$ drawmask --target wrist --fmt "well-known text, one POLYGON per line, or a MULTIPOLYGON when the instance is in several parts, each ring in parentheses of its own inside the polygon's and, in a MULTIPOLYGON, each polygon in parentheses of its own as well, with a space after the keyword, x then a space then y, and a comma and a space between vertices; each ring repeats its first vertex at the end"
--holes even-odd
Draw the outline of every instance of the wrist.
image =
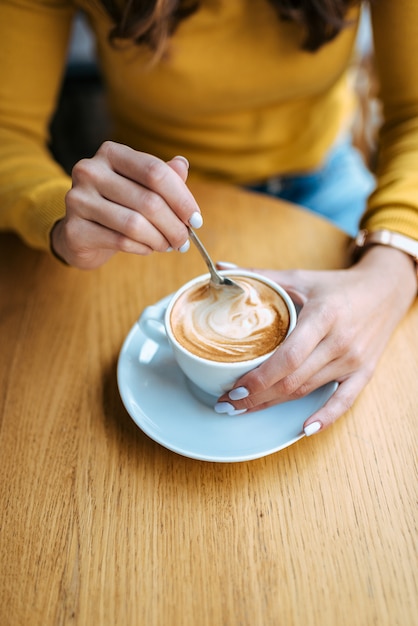
POLYGON ((373 289, 383 287, 394 294, 397 293, 400 298, 405 297, 412 302, 415 298, 417 294, 417 276, 414 264, 409 256, 402 251, 397 249, 382 245, 376 244, 376 245, 366 247, 361 255, 351 269, 355 272, 361 271, 361 275, 368 275, 369 289, 371 284, 373 289))
POLYGON ((416 275, 418 279, 418 241, 414 239, 397 232, 384 229, 373 231, 368 231, 364 229, 359 232, 354 242, 353 257, 355 261, 363 255, 365 250, 373 246, 378 245, 396 249, 402 252, 409 257, 414 267, 416 275))

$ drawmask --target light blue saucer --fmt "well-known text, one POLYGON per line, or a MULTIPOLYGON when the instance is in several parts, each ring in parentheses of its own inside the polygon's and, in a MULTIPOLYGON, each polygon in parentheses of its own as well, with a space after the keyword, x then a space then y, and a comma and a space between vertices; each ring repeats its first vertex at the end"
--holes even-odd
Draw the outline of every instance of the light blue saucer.
POLYGON ((327 401, 337 387, 337 382, 329 383, 304 398, 272 407, 255 413, 236 416, 220 415, 194 397, 188 388, 183 374, 175 362, 168 344, 163 340, 160 344, 145 336, 136 323, 126 338, 119 356, 117 374, 119 391, 125 407, 136 424, 151 438, 166 448, 186 457, 213 462, 236 462, 252 460, 271 454, 289 446, 304 436, 302 429, 304 421, 327 401))

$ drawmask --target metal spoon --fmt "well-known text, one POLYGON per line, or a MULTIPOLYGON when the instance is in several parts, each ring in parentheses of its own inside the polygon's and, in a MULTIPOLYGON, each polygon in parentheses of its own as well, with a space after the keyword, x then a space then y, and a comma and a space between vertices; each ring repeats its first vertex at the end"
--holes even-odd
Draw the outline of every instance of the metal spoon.
POLYGON ((238 293, 244 293, 244 289, 234 281, 227 277, 220 274, 216 269, 214 264, 204 246, 192 228, 188 226, 190 237, 202 256, 209 270, 211 278, 210 281, 214 288, 221 288, 226 287, 235 291, 238 293))

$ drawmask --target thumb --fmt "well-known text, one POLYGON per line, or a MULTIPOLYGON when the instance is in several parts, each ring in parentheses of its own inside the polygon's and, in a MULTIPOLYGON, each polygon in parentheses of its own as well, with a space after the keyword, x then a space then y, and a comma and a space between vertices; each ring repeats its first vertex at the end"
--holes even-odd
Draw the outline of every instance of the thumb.
POLYGON ((184 157, 179 155, 174 157, 169 161, 167 163, 180 177, 184 182, 187 180, 189 167, 189 161, 184 157))

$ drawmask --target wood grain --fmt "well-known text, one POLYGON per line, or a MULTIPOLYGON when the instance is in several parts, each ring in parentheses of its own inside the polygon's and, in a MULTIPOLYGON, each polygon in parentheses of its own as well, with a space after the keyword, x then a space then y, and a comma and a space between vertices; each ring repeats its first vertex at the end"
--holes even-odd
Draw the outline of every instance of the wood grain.
MULTIPOLYGON (((231 464, 201 462, 175 455, 152 441, 134 425, 121 403, 116 382, 116 363, 123 340, 142 309, 206 268, 197 253, 154 255, 143 259, 120 255, 98 271, 83 272, 63 267, 46 255, 26 248, 14 236, 2 234, 0 238, 0 620, 1 626, 197 626, 312 626, 413 626, 417 616, 416 499, 416 420, 418 404, 418 307, 414 306, 393 337, 373 379, 348 413, 322 435, 302 440, 285 450, 255 461, 231 464)), ((195 182, 193 188, 206 218, 201 237, 215 258, 255 267, 340 267, 345 261, 347 239, 331 226, 295 207, 231 188, 195 182)))

